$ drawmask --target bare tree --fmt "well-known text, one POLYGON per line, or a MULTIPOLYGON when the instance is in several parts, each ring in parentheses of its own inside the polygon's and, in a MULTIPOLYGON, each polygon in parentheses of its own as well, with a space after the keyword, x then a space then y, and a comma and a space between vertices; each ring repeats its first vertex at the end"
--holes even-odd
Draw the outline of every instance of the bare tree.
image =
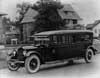
POLYGON ((17 4, 17 12, 19 16, 17 17, 16 18, 16 23, 19 24, 20 24, 23 19, 25 14, 26 14, 28 10, 31 6, 31 4, 27 2, 28 3, 24 2, 20 4, 17 4))

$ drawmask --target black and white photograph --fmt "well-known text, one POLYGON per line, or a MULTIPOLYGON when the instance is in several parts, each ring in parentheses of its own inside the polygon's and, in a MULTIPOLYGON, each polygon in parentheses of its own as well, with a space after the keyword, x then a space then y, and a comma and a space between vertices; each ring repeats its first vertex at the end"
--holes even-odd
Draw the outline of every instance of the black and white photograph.
POLYGON ((0 78, 100 78, 100 0, 0 0, 0 78))

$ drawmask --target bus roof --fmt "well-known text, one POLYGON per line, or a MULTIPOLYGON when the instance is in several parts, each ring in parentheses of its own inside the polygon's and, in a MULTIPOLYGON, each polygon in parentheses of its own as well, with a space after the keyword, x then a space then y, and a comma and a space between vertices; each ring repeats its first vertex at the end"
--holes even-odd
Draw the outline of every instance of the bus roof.
POLYGON ((48 31, 37 33, 36 32, 35 36, 39 35, 37 36, 44 35, 49 35, 58 34, 71 33, 82 33, 80 32, 85 33, 94 33, 92 31, 88 30, 56 30, 54 31, 48 31))

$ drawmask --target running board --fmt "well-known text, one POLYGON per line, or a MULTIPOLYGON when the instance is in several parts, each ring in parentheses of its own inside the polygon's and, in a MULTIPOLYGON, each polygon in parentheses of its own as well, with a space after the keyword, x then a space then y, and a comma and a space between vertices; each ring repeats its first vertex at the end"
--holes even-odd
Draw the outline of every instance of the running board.
POLYGON ((78 60, 83 58, 80 58, 76 57, 78 58, 73 58, 61 60, 52 61, 48 62, 45 62, 45 64, 54 64, 59 63, 63 63, 67 62, 71 60, 78 60))

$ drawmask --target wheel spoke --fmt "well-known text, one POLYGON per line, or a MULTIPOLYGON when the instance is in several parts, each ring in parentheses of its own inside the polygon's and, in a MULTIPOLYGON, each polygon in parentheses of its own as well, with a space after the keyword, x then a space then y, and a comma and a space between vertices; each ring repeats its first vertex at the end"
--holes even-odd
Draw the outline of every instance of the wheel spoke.
POLYGON ((32 59, 30 62, 30 67, 32 70, 36 69, 37 65, 37 60, 36 59, 32 59))

